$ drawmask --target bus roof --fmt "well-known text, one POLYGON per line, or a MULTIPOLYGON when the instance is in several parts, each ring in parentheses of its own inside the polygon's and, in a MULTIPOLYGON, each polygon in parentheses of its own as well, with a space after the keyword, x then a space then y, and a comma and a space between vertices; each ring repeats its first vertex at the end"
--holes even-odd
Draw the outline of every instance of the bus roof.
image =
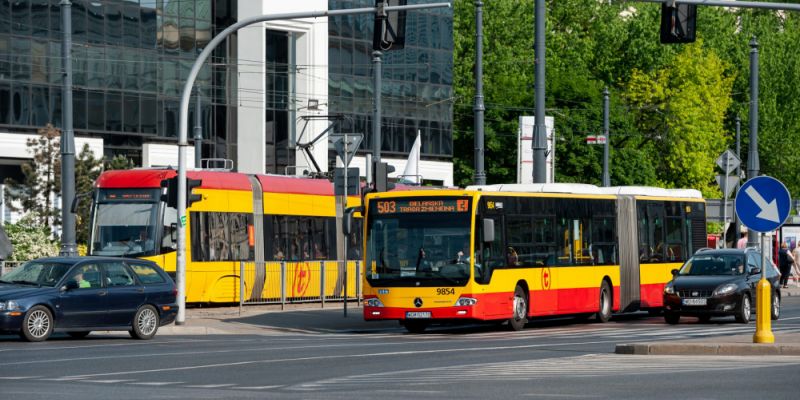
POLYGON ((599 187, 590 184, 572 183, 547 183, 545 184, 506 184, 484 185, 478 185, 468 186, 466 190, 493 192, 515 192, 538 193, 556 193, 579 194, 606 194, 599 187))
POLYGON ((629 186, 599 187, 591 184, 573 183, 547 183, 543 184, 510 184, 478 185, 468 186, 465 190, 470 190, 488 192, 509 192, 542 193, 585 194, 610 195, 625 195, 655 197, 688 198, 697 199, 702 199, 702 195, 700 191, 693 189, 669 189, 656 187, 642 186, 629 186))
POLYGON ((700 191, 693 189, 669 189, 656 187, 642 186, 617 186, 613 187, 604 187, 599 189, 605 194, 626 195, 658 197, 692 198, 702 198, 702 195, 700 191))

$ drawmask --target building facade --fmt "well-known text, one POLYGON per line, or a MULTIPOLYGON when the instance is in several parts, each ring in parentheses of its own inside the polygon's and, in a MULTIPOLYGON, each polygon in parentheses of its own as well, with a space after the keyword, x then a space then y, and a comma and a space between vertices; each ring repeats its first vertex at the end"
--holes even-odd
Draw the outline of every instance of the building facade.
MULTIPOLYGON (((189 111, 190 141, 195 120, 195 101, 200 98, 203 139, 202 157, 232 159, 237 171, 252 173, 301 174, 319 169, 325 171, 336 164, 324 130, 365 134, 362 150, 352 166, 360 166, 365 174, 364 151, 371 151, 373 93, 371 51, 373 16, 354 16, 266 22, 242 29, 217 48, 199 74, 189 111)), ((179 96, 194 60, 214 35, 242 18, 265 14, 374 6, 374 0, 252 0, 72 0, 73 121, 78 151, 87 142, 98 157, 124 155, 142 166, 176 165, 179 96)), ((401 170, 418 131, 422 139, 421 175, 428 181, 452 185, 452 9, 408 12, 406 49, 383 54, 383 158, 401 170)), ((62 127, 61 0, 0 0, 0 179, 19 178, 21 163, 32 157, 25 142, 48 123, 62 127)))

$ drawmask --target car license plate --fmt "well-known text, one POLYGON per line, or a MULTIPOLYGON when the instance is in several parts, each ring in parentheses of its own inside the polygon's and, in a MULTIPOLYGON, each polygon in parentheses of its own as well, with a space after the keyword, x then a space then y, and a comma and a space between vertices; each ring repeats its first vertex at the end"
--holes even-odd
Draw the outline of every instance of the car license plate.
POLYGON ((703 306, 707 305, 707 299, 705 298, 687 298, 682 300, 682 304, 688 306, 703 306))
POLYGON ((409 319, 420 319, 431 318, 431 313, 430 311, 420 312, 412 312, 410 311, 406 313, 406 318, 409 319))

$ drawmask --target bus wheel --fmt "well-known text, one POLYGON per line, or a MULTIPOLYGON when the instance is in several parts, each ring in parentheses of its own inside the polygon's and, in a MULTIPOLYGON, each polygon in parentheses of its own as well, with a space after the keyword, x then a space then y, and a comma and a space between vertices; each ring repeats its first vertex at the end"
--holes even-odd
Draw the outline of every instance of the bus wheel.
POLYGON ((610 320, 612 312, 612 308, 611 291, 606 281, 604 281, 602 285, 600 290, 599 309, 596 315, 596 321, 602 323, 608 322, 610 320))
POLYGON ((509 328, 513 331, 519 331, 523 329, 527 321, 527 297, 524 290, 518 285, 517 285, 514 292, 513 313, 512 317, 508 319, 509 328))
POLYGON ((419 321, 404 321, 404 326, 409 333, 419 334, 424 333, 428 326, 427 322, 419 321))

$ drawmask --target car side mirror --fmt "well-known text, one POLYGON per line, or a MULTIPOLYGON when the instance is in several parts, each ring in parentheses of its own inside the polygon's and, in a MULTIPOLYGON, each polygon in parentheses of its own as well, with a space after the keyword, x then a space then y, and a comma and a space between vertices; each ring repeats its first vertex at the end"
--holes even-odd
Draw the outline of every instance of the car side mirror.
POLYGON ((757 267, 755 267, 750 270, 750 275, 756 275, 761 273, 761 269, 757 267))
POLYGON ((63 291, 67 291, 80 288, 78 282, 74 280, 70 280, 60 289, 63 291))
POLYGON ((674 277, 678 275, 679 271, 678 269, 672 269, 671 272, 672 276, 674 277))

